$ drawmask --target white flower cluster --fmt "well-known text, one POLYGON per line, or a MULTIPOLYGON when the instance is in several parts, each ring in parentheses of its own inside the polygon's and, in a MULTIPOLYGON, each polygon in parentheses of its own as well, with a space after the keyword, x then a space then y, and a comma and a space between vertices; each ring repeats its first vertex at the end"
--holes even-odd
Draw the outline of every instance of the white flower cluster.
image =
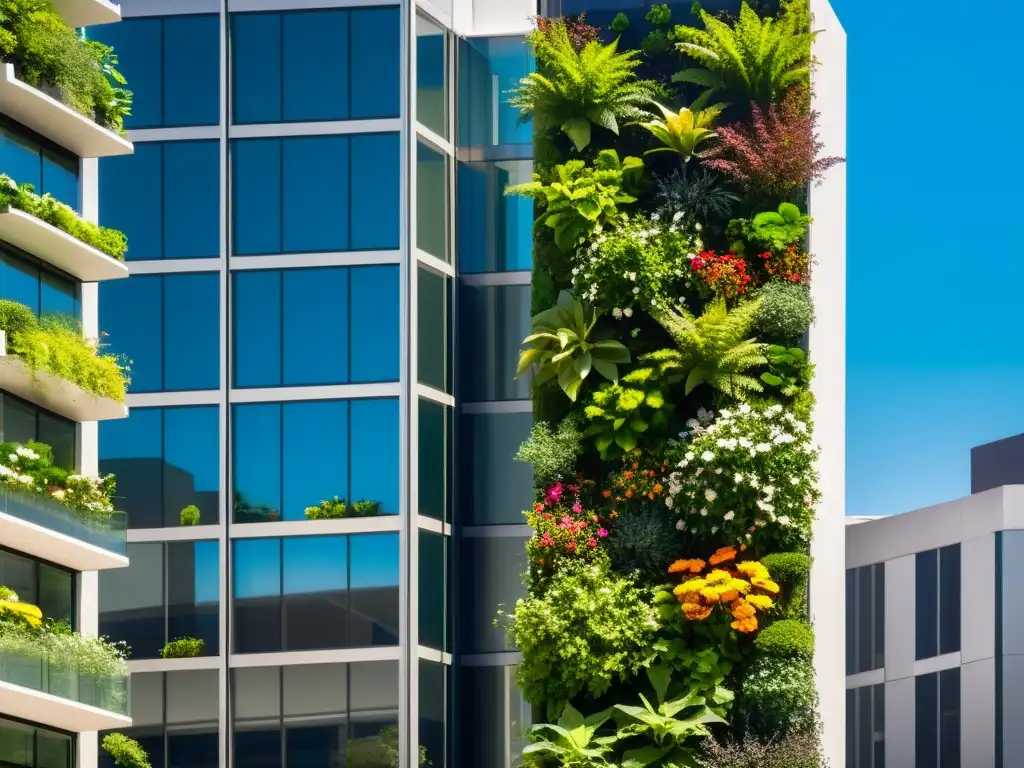
POLYGON ((669 476, 667 506, 682 515, 675 526, 680 530, 690 529, 699 534, 717 534, 720 528, 736 540, 752 540, 759 528, 792 529, 802 536, 808 535, 812 513, 811 508, 816 501, 814 460, 816 455, 811 443, 809 426, 778 404, 762 409, 742 404, 734 411, 722 409, 717 420, 705 427, 697 419, 688 424, 691 442, 682 444, 677 468, 669 476))
POLYGON ((64 479, 62 487, 47 484, 46 475, 38 468, 25 465, 31 462, 39 462, 42 457, 39 453, 26 446, 18 446, 8 454, 5 461, 0 459, 0 482, 29 492, 47 495, 76 512, 93 519, 108 519, 114 510, 109 498, 108 486, 112 487, 111 478, 71 474, 64 479))

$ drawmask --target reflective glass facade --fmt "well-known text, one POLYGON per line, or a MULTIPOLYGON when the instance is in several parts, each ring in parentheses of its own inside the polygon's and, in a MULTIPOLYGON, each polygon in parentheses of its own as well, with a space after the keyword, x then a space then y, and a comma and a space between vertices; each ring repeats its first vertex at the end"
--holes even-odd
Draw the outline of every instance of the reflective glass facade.
POLYGON ((495 609, 518 598, 531 470, 512 458, 532 423, 528 382, 514 379, 512 361, 529 320, 532 208, 502 190, 531 176, 530 132, 502 95, 532 67, 521 37, 459 39, 449 21, 419 12, 404 25, 398 5, 276 10, 134 18, 94 36, 120 46, 123 74, 142 91, 132 123, 135 155, 100 160, 100 222, 127 232, 132 277, 100 287, 100 324, 133 366, 129 418, 99 425, 100 470, 119 474, 118 507, 129 512, 131 567, 101 577, 100 631, 130 643, 139 664, 130 733, 150 751, 154 767, 308 768, 391 765, 393 750, 425 755, 433 767, 502 764, 515 751, 530 720, 514 685, 516 653, 493 623, 495 609), (188 666, 159 657, 164 644, 181 636, 203 639, 203 653, 188 666), (319 503, 335 499, 345 513, 320 520, 319 503), (196 528, 183 525, 182 509, 199 509, 196 528), (195 56, 185 55, 181 35, 195 38, 195 56), (403 101, 403 64, 415 63, 403 101), (183 83, 197 88, 195 99, 181 99, 183 83))

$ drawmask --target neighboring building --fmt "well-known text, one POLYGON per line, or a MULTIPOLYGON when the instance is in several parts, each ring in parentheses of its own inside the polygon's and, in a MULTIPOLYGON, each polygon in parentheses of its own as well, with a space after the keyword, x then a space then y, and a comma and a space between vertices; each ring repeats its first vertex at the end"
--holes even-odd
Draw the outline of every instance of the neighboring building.
POLYGON ((885 765, 927 768, 1014 766, 1024 751, 1024 734, 1018 726, 1024 707, 1024 608, 1013 595, 1024 574, 1024 434, 972 449, 972 496, 900 515, 854 522, 847 528, 847 768, 880 768, 885 765))
MULTIPOLYGON (((0 764, 25 768, 94 768, 98 756, 97 730, 130 727, 128 674, 110 674, 113 666, 86 668, 73 643, 65 642, 58 657, 54 646, 22 635, 5 623, 0 654, 0 764)), ((17 594, 18 602, 40 608, 43 620, 67 621, 77 633, 95 636, 98 629, 98 571, 128 570, 125 514, 85 516, 45 495, 22 492, 5 481, 0 486, 0 585, 17 594)), ((50 96, 20 79, 23 61, 8 56, 0 66, 0 172, 18 184, 32 184, 37 195, 47 194, 70 207, 83 221, 96 223, 98 214, 97 158, 132 154, 132 143, 50 96)), ((70 233, 76 229, 68 211, 60 211, 60 229, 21 209, 22 203, 0 206, 0 298, 21 303, 37 316, 58 314, 71 316, 90 340, 98 338, 98 282, 128 277, 126 266, 70 233)), ((93 477, 98 472, 97 421, 124 420, 128 413, 122 401, 91 395, 72 381, 50 373, 45 364, 32 372, 15 352, 5 331, 0 331, 0 442, 40 442, 51 446, 55 466, 93 477)), ((54 0, 55 9, 70 26, 118 22, 118 7, 103 0, 54 0)), ((7 455, 1 458, 7 475, 21 460, 7 455)), ((4 330, 13 316, 5 310, 4 330)))
MULTIPOLYGON (((149 751, 154 768, 310 768, 390 765, 386 752, 400 746, 403 768, 413 768, 421 746, 434 767, 511 768, 530 715, 513 681, 518 655, 493 623, 496 607, 519 596, 528 530, 520 513, 532 502, 530 469, 512 459, 533 422, 528 381, 513 379, 518 348, 529 328, 532 204, 503 194, 504 186, 531 178, 531 131, 505 103, 506 94, 532 66, 522 39, 538 10, 535 0, 379 0, 124 0, 125 23, 87 33, 114 46, 138 100, 128 124, 136 153, 100 164, 102 222, 128 233, 130 279, 104 288, 100 326, 133 362, 129 419, 100 429, 99 466, 120 473, 132 568, 103 577, 100 630, 133 646, 133 735, 149 751), (307 521, 304 509, 334 496, 378 502, 382 515, 357 519, 307 521), (186 635, 205 641, 199 658, 160 659, 163 644, 186 635), (181 510, 191 504, 201 510, 198 526, 181 526, 181 510)), ((830 463, 824 466, 826 505, 819 547, 841 547, 843 359, 845 183, 841 172, 814 193, 816 252, 822 265, 813 290, 828 295, 819 317, 823 393, 818 395, 830 463)), ((816 617, 836 630, 822 645, 823 695, 833 753, 841 754, 842 682, 827 653, 842 655, 841 560, 827 556, 815 578, 816 617)), ((845 39, 830 8, 815 11, 833 33, 823 68, 831 85, 821 128, 828 154, 845 154, 845 39)))

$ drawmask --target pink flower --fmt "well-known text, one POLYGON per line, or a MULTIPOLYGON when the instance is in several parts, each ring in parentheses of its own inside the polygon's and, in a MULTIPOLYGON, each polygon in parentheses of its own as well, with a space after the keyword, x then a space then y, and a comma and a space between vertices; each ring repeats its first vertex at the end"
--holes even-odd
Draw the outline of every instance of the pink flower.
POLYGON ((592 536, 588 541, 588 546, 591 548, 595 548, 597 543, 595 539, 592 536))
POLYGON ((561 483, 555 483, 547 492, 546 496, 548 501, 554 503, 558 502, 563 492, 563 487, 561 483))
POLYGON ((575 552, 576 550, 576 545, 574 541, 569 541, 567 548, 569 552, 575 552))
POLYGON ((554 542, 551 536, 550 532, 545 532, 542 537, 539 544, 543 547, 549 547, 553 546, 554 542))
POLYGON ((580 503, 576 502, 572 507, 572 511, 576 513, 580 513, 584 510, 583 509, 580 503))
POLYGON ((603 528, 601 528, 597 531, 597 535, 602 538, 607 537, 609 533, 607 529, 603 528))
POLYGON ((559 527, 568 528, 574 528, 574 522, 568 514, 564 514, 558 524, 559 527))

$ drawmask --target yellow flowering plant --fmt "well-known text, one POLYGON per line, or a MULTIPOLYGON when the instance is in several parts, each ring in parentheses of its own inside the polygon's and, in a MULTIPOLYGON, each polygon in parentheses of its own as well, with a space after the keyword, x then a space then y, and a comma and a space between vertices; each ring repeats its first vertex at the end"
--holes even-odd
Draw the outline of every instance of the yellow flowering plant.
POLYGON ((708 618, 718 605, 734 618, 730 625, 734 630, 746 634, 754 632, 758 629, 757 615, 774 607, 772 596, 779 594, 779 585, 773 581, 767 568, 760 561, 750 560, 728 565, 736 560, 739 551, 729 546, 718 549, 706 562, 700 559, 682 559, 672 563, 668 570, 669 574, 685 574, 685 580, 673 589, 672 593, 681 604, 683 615, 690 621, 702 621, 708 618))

